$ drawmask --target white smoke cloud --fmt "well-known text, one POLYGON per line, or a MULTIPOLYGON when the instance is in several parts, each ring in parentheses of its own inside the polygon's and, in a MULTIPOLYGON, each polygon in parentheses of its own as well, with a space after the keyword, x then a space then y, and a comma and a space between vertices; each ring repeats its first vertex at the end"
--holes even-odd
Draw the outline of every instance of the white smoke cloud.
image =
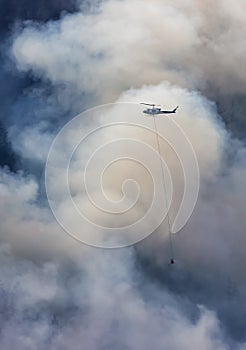
MULTIPOLYGON (((101 103, 111 101, 164 103, 168 109, 180 104, 180 109, 175 120, 188 136, 196 152, 201 172, 201 190, 196 209, 188 223, 174 239, 177 262, 172 271, 167 265, 168 255, 166 229, 165 225, 148 239, 137 246, 135 251, 131 248, 118 251, 102 251, 78 245, 60 229, 45 204, 38 201, 40 188, 37 181, 22 174, 14 175, 1 169, 1 239, 9 243, 15 256, 3 249, 1 253, 1 293, 10 295, 12 299, 1 306, 7 315, 0 342, 2 349, 43 349, 48 341, 51 349, 87 349, 133 349, 166 348, 175 350, 195 348, 204 349, 243 349, 246 345, 233 342, 244 337, 233 333, 233 310, 241 328, 244 312, 243 300, 246 292, 246 282, 243 269, 245 262, 244 248, 245 244, 245 148, 230 138, 218 116, 214 103, 202 96, 198 90, 218 89, 227 92, 244 92, 246 76, 242 67, 246 49, 240 39, 246 31, 244 22, 245 4, 242 0, 232 6, 228 1, 168 1, 155 0, 151 2, 110 0, 105 2, 94 12, 68 15, 57 21, 38 26, 29 23, 23 31, 14 38, 12 54, 19 71, 30 72, 44 82, 48 82, 54 87, 50 97, 42 96, 44 105, 52 100, 51 115, 56 113, 55 102, 65 110, 75 110, 91 103, 90 99, 81 101, 82 94, 92 97, 92 102, 101 103), (149 281, 146 270, 137 271, 137 255, 153 266, 153 275, 157 274, 155 269, 160 267, 167 280, 158 275, 159 285, 149 281), (227 278, 235 281, 241 302, 230 301, 224 290, 227 278), (202 280, 204 291, 195 288, 202 280), (184 297, 178 290, 183 283, 184 297), (194 308, 196 317, 189 316, 194 308), (175 282, 173 287, 169 282, 172 277, 175 282), (186 280, 188 272, 192 282, 186 280), (73 268, 66 267, 72 261, 73 268), (185 310, 187 302, 189 311, 185 310)), ((45 114, 45 121, 28 119, 19 134, 13 127, 9 134, 15 150, 24 158, 44 163, 52 134, 46 126, 54 121, 45 114)), ((176 172, 177 162, 168 154, 168 159, 179 191, 171 209, 171 218, 176 214, 183 183, 176 172)), ((63 206, 64 213, 68 213, 69 207, 62 197, 62 191, 57 191, 57 197, 63 206)), ((110 183, 118 188, 119 168, 110 177, 110 183)), ((74 192, 79 184, 77 174, 74 170, 74 192)), ((54 191, 62 185, 58 176, 54 182, 54 191)), ((86 160, 89 151, 86 147, 81 153, 86 160)), ((122 172, 126 176, 130 167, 122 172)))
POLYGON ((122 91, 130 87, 139 87, 145 84, 156 84, 163 80, 191 88, 205 88, 213 84, 216 88, 224 90, 244 91, 246 77, 243 69, 244 63, 245 49, 240 40, 234 40, 244 36, 246 29, 244 23, 245 3, 239 0, 233 10, 226 0, 217 2, 216 6, 212 5, 211 1, 164 1, 158 0, 144 3, 138 0, 130 1, 119 1, 111 0, 103 3, 100 9, 95 13, 85 14, 81 13, 65 17, 60 22, 50 23, 43 28, 27 27, 16 39, 13 46, 13 54, 20 70, 32 70, 35 75, 44 76, 55 84, 66 83, 79 90, 93 92, 104 101, 109 101, 113 99, 122 91))
POLYGON ((58 267, 53 263, 36 266, 29 262, 21 262, 13 264, 13 258, 7 247, 1 249, 1 288, 2 300, 6 303, 6 295, 10 290, 8 315, 2 328, 0 341, 1 347, 7 350, 12 348, 27 349, 43 349, 48 340, 50 349, 80 349, 82 343, 83 349, 113 349, 117 347, 131 349, 148 349, 151 345, 156 348, 165 347, 172 349, 190 349, 191 345, 206 350, 214 348, 224 350, 228 348, 223 341, 223 334, 215 314, 203 308, 197 308, 197 319, 193 321, 179 311, 177 302, 165 291, 155 287, 154 295, 148 300, 149 295, 144 295, 144 288, 140 291, 134 278, 135 274, 132 255, 129 251, 120 253, 113 254, 106 252, 101 253, 95 258, 83 263, 72 277, 66 277, 66 271, 58 271, 58 267), (86 275, 82 280, 81 277, 86 271, 86 275))
MULTIPOLYGON (((175 303, 175 296, 166 296, 165 289, 159 290, 154 286, 149 286, 158 296, 157 300, 153 299, 151 291, 146 292, 146 296, 141 296, 140 290, 134 286, 134 279, 137 275, 135 270, 133 256, 127 251, 112 253, 101 253, 96 250, 84 249, 73 242, 60 230, 52 219, 47 208, 40 207, 37 201, 37 193, 38 187, 36 181, 21 176, 17 177, 7 173, 2 173, 2 192, 4 200, 1 210, 3 239, 10 242, 16 252, 34 259, 58 259, 62 257, 73 259, 83 278, 75 276, 82 284, 72 286, 73 292, 73 300, 65 303, 66 307, 73 308, 74 299, 77 311, 73 317, 75 323, 71 326, 65 325, 61 334, 51 323, 50 316, 46 316, 36 323, 28 320, 28 325, 22 320, 24 330, 20 324, 10 323, 9 327, 16 329, 16 338, 32 326, 35 332, 40 327, 42 331, 31 340, 27 336, 20 340, 24 348, 30 343, 30 348, 36 344, 44 344, 46 337, 51 337, 54 349, 61 348, 78 347, 83 338, 84 348, 102 349, 101 345, 103 334, 107 334, 109 342, 108 348, 115 347, 115 341, 131 349, 141 348, 151 340, 157 348, 167 344, 174 349, 189 348, 191 343, 205 349, 215 348, 228 349, 223 340, 223 332, 215 315, 204 309, 197 321, 193 324, 175 303), (114 324, 118 325, 117 339, 110 337, 114 324), (170 303, 169 297, 174 299, 169 310, 163 309, 161 305, 170 303), (121 299, 125 309, 114 314, 118 306, 121 299), (133 264, 124 269, 127 259, 133 264), (88 326, 83 326, 86 318, 90 321, 88 326), (89 308, 88 314, 83 314, 84 308, 89 308)), ((221 178, 220 172, 224 171, 223 150, 228 140, 224 131, 216 120, 217 116, 214 107, 205 99, 197 93, 191 92, 163 83, 157 86, 146 86, 141 89, 128 91, 123 94, 119 101, 131 101, 155 98, 159 102, 164 92, 171 104, 178 99, 184 108, 179 117, 174 117, 189 136, 198 158, 201 172, 201 193, 197 207, 190 221, 174 242, 179 265, 179 260, 195 273, 208 270, 212 277, 219 273, 223 280, 230 274, 240 286, 240 294, 244 295, 243 271, 238 269, 238 263, 244 259, 244 223, 243 210, 239 210, 244 200, 244 193, 240 190, 243 185, 245 168, 242 162, 244 150, 230 171, 221 178), (233 224, 237 239, 231 235, 233 224), (228 183, 232 185, 233 191, 228 190, 228 183), (201 112, 193 117, 193 110, 201 112), (232 263, 231 257, 237 254, 232 263)), ((68 298, 69 293, 62 285, 51 284, 45 278, 45 289, 40 293, 40 287, 34 273, 27 268, 27 272, 23 272, 21 289, 16 292, 20 299, 19 306, 21 320, 26 308, 26 303, 30 302, 30 307, 40 312, 39 304, 48 303, 48 310, 56 299, 68 298)), ((168 254, 163 237, 165 226, 158 233, 140 245, 138 249, 143 256, 152 255, 152 260, 162 264, 167 260, 168 254)), ((63 279, 62 274, 52 265, 48 265, 48 273, 56 274, 51 279, 63 279)), ((64 208, 65 216, 69 211, 69 205, 62 199, 60 189, 56 194, 64 208)), ((112 186, 120 171, 115 168, 111 178, 112 186)), ((59 177, 55 179, 54 190, 60 187, 59 177)), ((66 146, 74 139, 70 137, 64 141, 66 146)), ((82 155, 86 156, 88 149, 82 148, 82 155)), ((92 139, 88 146, 93 150, 94 144, 92 139)), ((3 337, 5 348, 11 347, 3 337)), ((74 182, 74 191, 79 186, 79 182, 74 182)), ((124 169, 125 175, 132 170, 124 169)), ((61 149, 60 158, 66 149, 61 149)), ((176 162, 172 166, 176 172, 176 162)), ((46 273, 39 270, 35 274, 46 273)), ((6 330, 6 340, 10 336, 6 330)), ((58 310, 63 309, 59 303, 58 310)))
POLYGON ((44 164, 46 162, 47 154, 52 142, 54 135, 52 135, 46 130, 45 125, 42 125, 42 122, 34 126, 28 126, 22 130, 15 127, 9 128, 9 137, 14 141, 13 145, 15 150, 18 154, 24 158, 29 159, 35 160, 44 164))

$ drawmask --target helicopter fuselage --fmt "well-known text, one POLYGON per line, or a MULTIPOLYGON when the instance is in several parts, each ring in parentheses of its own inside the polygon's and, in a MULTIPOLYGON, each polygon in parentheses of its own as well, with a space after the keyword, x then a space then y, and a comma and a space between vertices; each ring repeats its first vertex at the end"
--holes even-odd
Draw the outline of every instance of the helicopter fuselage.
POLYGON ((169 114, 171 114, 176 113, 176 109, 168 111, 169 110, 162 110, 158 108, 152 108, 154 109, 150 108, 152 109, 147 109, 142 112, 149 115, 169 114))
POLYGON ((149 108, 145 110, 144 109, 143 113, 152 115, 161 114, 162 112, 160 108, 149 108))

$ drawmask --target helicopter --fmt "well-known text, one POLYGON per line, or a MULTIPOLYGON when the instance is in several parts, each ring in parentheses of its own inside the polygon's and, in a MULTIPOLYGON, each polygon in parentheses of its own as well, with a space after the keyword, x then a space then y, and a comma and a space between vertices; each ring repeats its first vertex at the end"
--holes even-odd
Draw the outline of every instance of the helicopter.
POLYGON ((149 115, 167 114, 172 114, 176 113, 177 110, 179 106, 178 106, 172 110, 163 110, 160 108, 155 106, 158 106, 154 104, 144 103, 139 103, 145 105, 152 106, 152 108, 148 108, 142 112, 149 115))

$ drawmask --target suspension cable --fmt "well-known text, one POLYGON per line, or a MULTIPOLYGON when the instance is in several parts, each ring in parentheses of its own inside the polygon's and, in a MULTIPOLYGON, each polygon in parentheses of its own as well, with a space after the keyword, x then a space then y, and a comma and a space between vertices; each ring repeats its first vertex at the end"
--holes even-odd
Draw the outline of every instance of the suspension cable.
POLYGON ((166 183, 165 178, 164 171, 161 154, 161 150, 159 138, 159 134, 158 134, 156 122, 155 115, 153 115, 154 123, 156 138, 157 145, 159 156, 161 168, 162 178, 163 185, 164 191, 165 202, 167 213, 168 230, 169 238, 170 256, 170 263, 173 264, 174 262, 174 251, 172 237, 170 220, 169 213, 167 198, 167 194, 166 183))

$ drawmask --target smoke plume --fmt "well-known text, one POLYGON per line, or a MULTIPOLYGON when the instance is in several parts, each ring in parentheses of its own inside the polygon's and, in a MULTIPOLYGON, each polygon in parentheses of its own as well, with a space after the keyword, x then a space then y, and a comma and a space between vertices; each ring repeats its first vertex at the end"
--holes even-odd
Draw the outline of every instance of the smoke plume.
MULTIPOLYGON (((246 349, 245 321, 246 317, 245 238, 246 225, 245 216, 246 178, 245 145, 245 97, 246 78, 244 67, 246 48, 242 39, 246 34, 245 18, 246 4, 241 0, 232 5, 228 0, 220 0, 215 4, 210 0, 169 1, 109 0, 100 2, 80 2, 77 12, 56 16, 45 23, 37 22, 37 13, 6 32, 1 48, 1 76, 7 84, 0 89, 1 110, 1 162, 0 175, 1 209, 0 292, 1 323, 0 344, 2 349, 96 349, 166 349, 175 350, 195 348, 203 349, 240 350, 246 349), (52 199, 68 225, 72 220, 71 205, 67 200, 59 166, 81 132, 100 126, 100 132, 83 141, 73 154, 69 176, 74 201, 80 205, 85 206, 91 220, 101 223, 102 218, 95 207, 85 205, 84 198, 79 191, 88 159, 106 142, 117 138, 134 139, 156 149, 154 134, 144 128, 104 128, 105 121, 115 123, 127 120, 120 106, 130 105, 130 122, 139 123, 144 117, 138 102, 164 104, 166 109, 179 108, 173 117, 158 117, 157 126, 160 134, 177 140, 176 130, 182 130, 188 138, 198 162, 200 174, 200 191, 194 211, 185 226, 173 236, 175 264, 169 265, 170 250, 167 218, 149 237, 133 246, 112 250, 93 248, 78 242, 65 233, 52 215, 45 192, 45 166, 50 146, 61 128, 77 114, 91 107, 111 102, 116 103, 116 110, 106 109, 96 115, 93 110, 81 115, 77 129, 70 129, 56 149, 55 175, 52 186, 52 199)), ((114 154, 127 152, 128 159, 105 170, 105 193, 117 202, 125 192, 122 183, 127 179, 136 180, 129 189, 129 202, 134 197, 138 183, 143 205, 125 215, 120 224, 132 222, 141 216, 146 205, 151 202, 153 188, 148 170, 129 160, 133 146, 123 142, 117 147, 113 142, 89 169, 94 199, 100 198, 93 176, 101 171, 103 160, 111 161, 114 154)), ((180 161, 170 145, 161 139, 160 148, 169 169, 174 189, 169 215, 172 223, 177 214, 184 190, 184 178, 180 161)), ((72 222, 81 235, 91 236, 96 232, 72 222)), ((112 213, 103 223, 116 228, 118 223, 112 213)), ((139 156, 154 162, 155 158, 148 157, 146 152, 139 152, 139 156)), ((157 161, 156 166, 157 183, 162 183, 157 161)), ((152 119, 145 119, 146 126, 153 126, 152 119)), ((70 1, 68 7, 60 6, 66 10, 75 9, 70 1)), ((103 236, 99 227, 96 234, 103 236)), ((124 210, 124 201, 118 207, 124 210)))

